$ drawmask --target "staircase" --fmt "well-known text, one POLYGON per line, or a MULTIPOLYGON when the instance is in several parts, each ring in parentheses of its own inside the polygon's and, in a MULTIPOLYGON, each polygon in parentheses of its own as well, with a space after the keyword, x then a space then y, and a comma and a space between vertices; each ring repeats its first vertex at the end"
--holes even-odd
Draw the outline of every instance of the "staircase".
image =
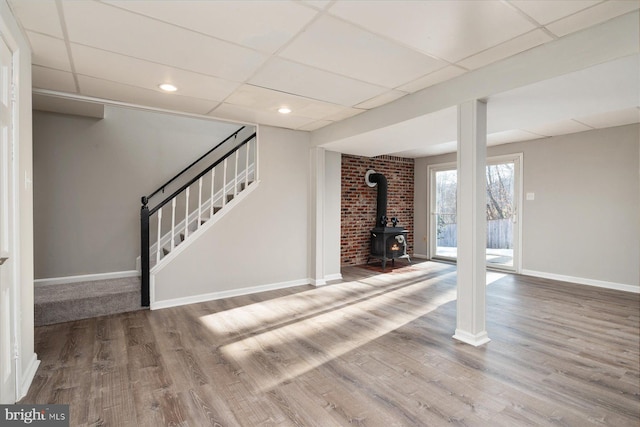
POLYGON ((257 177, 257 143, 255 130, 242 127, 218 144, 148 196, 142 197, 141 222, 141 255, 138 263, 141 275, 137 277, 48 285, 36 285, 34 291, 35 326, 40 326, 144 309, 150 305, 149 280, 152 271, 167 262, 204 232, 254 188, 257 177), (166 192, 171 194, 161 199, 166 192))
POLYGON ((148 307, 151 301, 150 288, 150 279, 153 272, 179 254, 181 250, 210 227, 253 187, 257 177, 257 141, 255 132, 245 137, 241 134, 244 127, 232 135, 148 196, 142 197, 141 220, 141 253, 140 260, 141 282, 141 306, 148 307), (214 155, 212 163, 197 174, 191 168, 198 162, 217 150, 222 154, 214 155), (175 185, 178 178, 186 182, 162 200, 155 201, 171 185, 175 185))

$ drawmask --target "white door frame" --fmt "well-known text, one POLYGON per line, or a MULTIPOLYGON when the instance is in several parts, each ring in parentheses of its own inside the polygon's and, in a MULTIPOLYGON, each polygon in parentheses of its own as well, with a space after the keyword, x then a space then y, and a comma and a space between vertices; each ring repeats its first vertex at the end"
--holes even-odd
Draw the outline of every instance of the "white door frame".
MULTIPOLYGON (((505 269, 516 273, 520 273, 522 269, 522 217, 523 195, 523 152, 503 155, 487 157, 487 165, 510 162, 514 162, 514 175, 516 179, 514 190, 514 201, 516 205, 516 213, 514 216, 514 242, 513 269, 505 269)), ((428 224, 429 235, 427 251, 427 256, 431 259, 437 259, 436 254, 436 247, 437 243, 435 237, 436 227, 434 211, 436 194, 433 190, 434 183, 433 176, 434 172, 449 170, 456 170, 457 166, 457 162, 447 162, 438 164, 428 165, 427 170, 428 208, 429 215, 428 224)), ((503 270, 500 267, 487 264, 487 268, 503 270)))
POLYGON ((428 241, 427 256, 431 259, 437 259, 436 255, 437 241, 435 237, 437 233, 437 226, 435 218, 436 194, 434 190, 435 186, 434 174, 440 171, 457 170, 457 161, 452 162, 442 163, 427 166, 427 187, 429 195, 428 200, 428 241))
POLYGON ((0 192, 0 253, 3 263, 0 267, 3 271, 1 278, 10 281, 2 286, 0 318, 0 349, 2 361, 0 365, 0 403, 13 403, 20 397, 19 340, 18 294, 20 291, 18 279, 17 246, 16 238, 17 234, 17 213, 18 209, 17 190, 17 173, 18 169, 15 156, 15 151, 17 120, 17 114, 15 98, 16 80, 16 67, 15 48, 4 34, 0 34, 0 48, 7 50, 9 64, 1 63, 2 68, 7 67, 10 78, 4 81, 5 76, 4 71, 0 68, 0 82, 2 93, 0 101, 9 105, 5 113, 8 127, 5 141, 0 137, 0 192))

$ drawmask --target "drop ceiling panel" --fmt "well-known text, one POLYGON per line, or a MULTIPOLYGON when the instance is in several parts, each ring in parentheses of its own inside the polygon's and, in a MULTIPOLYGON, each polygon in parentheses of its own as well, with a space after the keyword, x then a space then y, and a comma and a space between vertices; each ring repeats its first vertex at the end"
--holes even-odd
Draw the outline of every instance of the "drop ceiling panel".
POLYGON ((407 95, 407 92, 396 90, 391 90, 380 94, 382 95, 377 96, 357 105, 356 108, 366 109, 370 109, 375 108, 379 106, 393 101, 407 95))
POLYGON ((362 113, 367 110, 346 107, 342 110, 334 114, 329 115, 325 117, 326 120, 335 121, 339 121, 351 117, 355 116, 362 113))
POLYGON ((225 103, 278 114, 278 109, 283 106, 289 107, 292 111, 291 115, 304 117, 312 119, 319 120, 331 115, 340 113, 345 107, 338 105, 310 99, 251 85, 243 85, 230 96, 226 99, 225 103))
POLYGON ((326 120, 336 121, 348 118, 360 113, 363 111, 355 108, 344 107, 340 105, 319 103, 317 102, 310 102, 309 104, 292 112, 291 114, 312 119, 319 120, 319 119, 326 120))
POLYGON ((272 58, 249 82, 255 85, 289 93, 297 94, 306 97, 346 106, 353 106, 379 95, 388 90, 382 87, 363 82, 282 59, 272 58))
POLYGON ((76 71, 80 74, 118 82, 160 92, 158 85, 164 83, 171 83, 179 89, 174 95, 187 96, 221 102, 238 87, 239 83, 229 81, 222 79, 133 58, 106 51, 75 44, 71 45, 76 71))
POLYGON ((578 117, 577 120, 589 126, 596 128, 602 128, 627 125, 629 124, 640 123, 640 107, 630 108, 614 111, 607 112, 583 117, 578 117))
POLYGON ((196 114, 205 114, 212 110, 218 103, 213 101, 181 96, 174 94, 160 93, 155 91, 127 85, 116 83, 81 75, 78 77, 81 93, 88 96, 128 103, 136 105, 144 105, 162 109, 186 112, 196 114))
POLYGON ((312 131, 321 128, 330 124, 334 122, 324 120, 320 120, 320 121, 313 122, 305 125, 298 128, 296 129, 303 131, 312 131))
POLYGON ((82 1, 63 2, 70 41, 118 53, 222 78, 233 81, 242 81, 249 77, 266 59, 265 55, 252 50, 142 16, 102 3, 82 1))
POLYGON ((530 32, 517 37, 458 62, 457 65, 470 69, 476 69, 481 67, 524 51, 552 40, 553 38, 539 28, 530 32))
POLYGON ((76 88, 74 78, 72 74, 68 72, 46 68, 35 65, 32 68, 32 84, 34 88, 44 89, 69 93, 76 93, 76 88))
POLYGON ((107 3, 170 23, 265 52, 273 53, 287 42, 315 17, 318 11, 291 1, 166 1, 152 2, 112 1, 107 3))
POLYGON ((640 8, 640 2, 636 0, 610 0, 550 24, 545 27, 558 36, 563 36, 570 33, 584 29, 588 27, 608 20, 640 8))
POLYGON ((27 30, 31 30, 59 38, 63 38, 62 28, 58 19, 58 12, 55 0, 23 1, 25 0, 10 0, 11 8, 20 21, 23 27, 27 30))
POLYGON ((601 0, 557 0, 551 1, 529 0, 511 0, 510 3, 514 5, 541 24, 547 24, 573 14, 577 12, 595 5, 603 1, 601 0))
POLYGON ((300 0, 300 2, 316 9, 321 10, 325 9, 331 2, 331 0, 300 0))
POLYGON ((290 114, 286 115, 254 109, 243 106, 224 103, 217 107, 210 115, 214 117, 225 119, 235 120, 243 122, 258 123, 266 125, 295 129, 310 124, 316 120, 303 117, 295 116, 290 114))
POLYGON ((72 71, 68 56, 66 44, 64 40, 41 34, 32 32, 26 32, 32 47, 32 62, 33 64, 65 71, 72 71))
POLYGON ((327 16, 323 16, 309 27, 281 52, 279 56, 322 69, 385 87, 392 88, 419 77, 444 66, 443 62, 417 52, 340 20, 327 16))
POLYGON ((455 65, 450 65, 406 84, 397 88, 400 90, 412 93, 448 80, 463 74, 468 71, 455 65))
POLYGON ((523 130, 516 129, 489 134, 487 137, 487 145, 496 145, 514 142, 533 140, 537 139, 544 138, 544 136, 525 131, 523 130))
POLYGON ((555 136, 592 130, 593 128, 571 119, 557 121, 559 122, 546 123, 541 125, 528 127, 524 130, 540 135, 549 136, 555 136))
POLYGON ((534 29, 534 25, 514 9, 500 1, 381 1, 366 2, 344 1, 335 3, 330 9, 330 13, 355 23, 371 31, 376 32, 426 53, 453 62, 472 55, 534 29))

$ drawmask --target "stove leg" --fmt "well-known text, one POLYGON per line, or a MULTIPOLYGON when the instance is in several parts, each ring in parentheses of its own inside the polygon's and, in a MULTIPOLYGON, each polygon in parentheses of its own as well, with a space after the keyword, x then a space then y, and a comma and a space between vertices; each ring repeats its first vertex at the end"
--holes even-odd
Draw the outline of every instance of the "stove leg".
POLYGON ((395 258, 392 258, 391 262, 392 260, 392 267, 395 267, 395 258))
POLYGON ((382 270, 384 271, 386 267, 386 260, 384 257, 382 260, 382 270))

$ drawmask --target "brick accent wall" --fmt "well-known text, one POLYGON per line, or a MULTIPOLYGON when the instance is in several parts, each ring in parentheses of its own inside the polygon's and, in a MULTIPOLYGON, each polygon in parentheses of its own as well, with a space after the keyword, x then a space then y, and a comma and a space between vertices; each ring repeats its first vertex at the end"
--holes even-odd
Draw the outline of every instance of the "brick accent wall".
POLYGON ((377 187, 369 187, 365 182, 364 176, 367 170, 372 169, 386 176, 388 183, 388 197, 387 218, 397 217, 399 221, 398 225, 409 230, 407 253, 413 254, 414 175, 414 159, 389 156, 380 156, 372 158, 348 155, 342 154, 342 169, 341 188, 342 192, 341 211, 341 266, 365 264, 370 251, 369 232, 375 226, 376 218, 376 203, 377 187))

